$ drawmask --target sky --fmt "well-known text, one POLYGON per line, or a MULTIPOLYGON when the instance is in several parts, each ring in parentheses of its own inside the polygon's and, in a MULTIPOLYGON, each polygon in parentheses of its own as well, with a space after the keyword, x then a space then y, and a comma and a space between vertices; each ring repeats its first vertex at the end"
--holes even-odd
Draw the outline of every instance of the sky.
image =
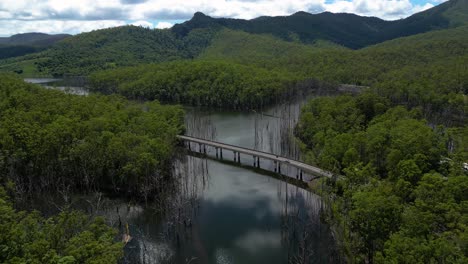
POLYGON ((388 20, 401 19, 439 4, 447 0, 0 0, 0 36, 9 36, 14 34, 32 32, 42 32, 52 34, 63 33, 76 34, 93 30, 130 24, 153 28, 167 28, 190 19, 195 12, 199 11, 213 17, 220 17, 250 19, 261 16, 278 16, 289 15, 299 11, 305 11, 311 13, 319 13, 324 11, 353 13, 365 16, 373 16, 388 20))

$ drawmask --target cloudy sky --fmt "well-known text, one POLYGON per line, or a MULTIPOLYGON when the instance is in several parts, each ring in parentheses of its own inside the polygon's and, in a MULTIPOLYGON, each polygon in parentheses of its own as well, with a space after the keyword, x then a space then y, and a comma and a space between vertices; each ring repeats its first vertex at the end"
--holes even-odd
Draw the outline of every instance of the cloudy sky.
POLYGON ((196 11, 200 11, 210 16, 249 19, 265 15, 270 16, 289 15, 298 11, 306 11, 312 13, 319 13, 325 11, 354 13, 366 16, 374 16, 389 20, 399 19, 434 6, 447 0, 0 0, 0 36, 7 36, 19 33, 31 32, 60 33, 66 33, 75 34, 92 30, 128 24, 140 25, 153 28, 167 28, 176 23, 180 23, 191 18, 196 11))

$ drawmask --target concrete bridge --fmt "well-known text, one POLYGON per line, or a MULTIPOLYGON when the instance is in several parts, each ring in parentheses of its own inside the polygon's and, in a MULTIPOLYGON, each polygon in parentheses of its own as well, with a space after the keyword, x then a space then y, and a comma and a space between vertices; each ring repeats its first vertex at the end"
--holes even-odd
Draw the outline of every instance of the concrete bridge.
MULTIPOLYGON (((207 153, 206 146, 210 146, 216 149, 216 158, 223 159, 223 150, 232 151, 233 153, 234 161, 240 163, 240 154, 248 155, 253 157, 253 167, 261 168, 261 159, 270 160, 274 162, 274 172, 281 173, 281 166, 284 165, 297 168, 298 171, 297 176, 302 180, 304 172, 318 177, 334 178, 334 174, 328 171, 323 170, 317 167, 306 164, 302 162, 273 154, 223 143, 202 139, 188 136, 178 135, 177 137, 181 140, 189 143, 188 148, 192 151, 192 143, 198 144, 198 152, 206 154, 207 153)), ((196 145, 193 151, 196 151, 196 145)))

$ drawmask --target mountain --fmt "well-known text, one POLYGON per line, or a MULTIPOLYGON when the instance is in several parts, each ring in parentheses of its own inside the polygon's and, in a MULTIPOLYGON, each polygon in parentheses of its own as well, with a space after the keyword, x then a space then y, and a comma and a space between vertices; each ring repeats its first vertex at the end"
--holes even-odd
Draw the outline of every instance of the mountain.
POLYGON ((72 35, 64 34, 51 35, 43 33, 25 33, 23 34, 17 34, 10 37, 4 37, 0 38, 0 44, 7 45, 13 45, 34 46, 50 46, 63 39, 72 35))
MULTIPOLYGON (((98 30, 66 38, 44 51, 6 60, 0 60, 0 71, 12 71, 31 76, 39 76, 87 75, 95 71, 125 66, 132 66, 144 63, 156 63, 168 61, 200 58, 213 59, 229 57, 241 63, 247 62, 257 64, 273 65, 286 64, 300 71, 304 66, 302 57, 311 57, 304 54, 320 52, 334 52, 345 49, 360 49, 389 40, 432 31, 460 27, 468 22, 468 0, 452 0, 435 7, 407 18, 395 21, 386 21, 373 17, 363 17, 352 14, 335 14, 327 12, 319 14, 300 12, 285 17, 261 17, 250 20, 219 18, 213 18, 197 12, 191 20, 164 30, 127 26, 98 30)), ((11 39, 35 39, 42 38, 41 33, 29 35, 21 35, 11 39)))
POLYGON ((262 17, 250 20, 219 18, 213 18, 197 12, 191 20, 173 27, 172 31, 181 36, 188 34, 191 30, 199 28, 219 28, 223 27, 235 30, 239 30, 256 34, 270 34, 287 41, 299 40, 304 43, 312 43, 319 39, 333 42, 351 48, 356 49, 400 37, 422 33, 436 29, 441 29, 459 26, 468 23, 468 0, 451 0, 435 7, 404 19, 393 21, 387 21, 373 17, 364 17, 352 14, 335 14, 328 12, 317 14, 310 14, 306 12, 299 12, 290 16, 268 17, 262 17))
MULTIPOLYGON (((81 34, 62 40, 43 52, 0 62, 0 69, 12 69, 22 62, 28 61, 27 67, 34 67, 38 70, 32 74, 41 73, 56 76, 61 76, 65 74, 80 75, 88 74, 95 71, 123 66, 129 66, 143 63, 168 61, 194 58, 208 45, 212 37, 211 29, 195 30, 183 37, 178 37, 169 30, 152 29, 135 26, 123 26, 113 28, 103 29, 81 34)), ((23 69, 14 69, 15 72, 23 69)))
POLYGON ((50 35, 42 33, 26 33, 24 34, 17 34, 10 37, 4 37, 0 38, 0 59, 4 59, 14 57, 22 56, 24 55, 41 51, 70 36, 66 34, 50 35))

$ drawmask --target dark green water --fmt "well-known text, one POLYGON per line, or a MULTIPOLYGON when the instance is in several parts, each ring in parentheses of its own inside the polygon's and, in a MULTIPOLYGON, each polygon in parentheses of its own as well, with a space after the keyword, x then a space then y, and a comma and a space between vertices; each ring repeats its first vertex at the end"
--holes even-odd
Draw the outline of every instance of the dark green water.
MULTIPOLYGON (((223 164, 213 160, 205 160, 188 156, 176 166, 176 173, 182 181, 175 213, 160 219, 149 209, 130 209, 128 218, 126 210, 119 210, 126 222, 127 220, 134 234, 142 233, 142 237, 138 237, 127 246, 128 262, 165 263, 327 263, 338 262, 329 228, 320 221, 320 215, 325 206, 319 197, 310 192, 276 179, 246 169, 223 164)), ((269 116, 252 113, 217 112, 208 113, 188 108, 187 126, 189 135, 213 139, 218 141, 280 154, 300 155, 294 147, 285 148, 281 141, 289 126, 277 116, 292 116, 290 109, 297 116, 297 110, 282 107, 278 107, 268 111, 269 116)), ((241 156, 242 163, 252 162, 250 157, 241 156)), ((227 160, 234 157, 227 151, 224 155, 227 160)), ((213 155, 214 150, 208 149, 208 154, 213 155)), ((270 166, 265 160, 261 166, 270 166)))

